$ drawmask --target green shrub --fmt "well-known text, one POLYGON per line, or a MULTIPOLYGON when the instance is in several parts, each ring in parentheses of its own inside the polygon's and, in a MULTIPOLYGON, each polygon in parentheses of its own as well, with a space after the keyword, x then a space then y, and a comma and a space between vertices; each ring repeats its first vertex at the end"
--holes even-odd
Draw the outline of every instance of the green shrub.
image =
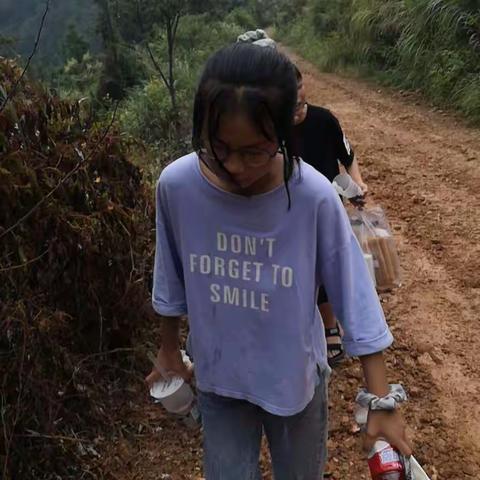
POLYGON ((81 61, 73 58, 67 61, 62 70, 57 77, 57 85, 63 97, 74 98, 79 98, 86 95, 94 99, 99 86, 99 80, 102 70, 102 63, 88 52, 82 56, 81 61))
POLYGON ((225 18, 225 22, 228 24, 238 25, 240 27, 245 31, 257 28, 256 22, 252 14, 245 8, 239 7, 231 11, 225 18))
MULTIPOLYGON (((123 107, 120 117, 122 128, 127 132, 134 137, 142 139, 148 143, 156 143, 167 138, 172 134, 171 127, 174 116, 168 91, 161 79, 153 78, 143 86, 132 89, 123 107)), ((180 110, 183 102, 179 102, 180 110)))

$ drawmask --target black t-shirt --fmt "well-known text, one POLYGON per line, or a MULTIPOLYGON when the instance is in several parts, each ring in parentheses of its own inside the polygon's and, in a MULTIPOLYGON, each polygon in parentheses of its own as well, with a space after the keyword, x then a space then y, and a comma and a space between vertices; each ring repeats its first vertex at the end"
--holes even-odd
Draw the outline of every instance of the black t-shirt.
POLYGON ((331 181, 339 174, 339 167, 338 162, 340 162, 348 169, 351 165, 354 159, 354 153, 340 126, 339 122, 335 116, 328 110, 321 107, 308 105, 307 115, 304 121, 300 124, 294 127, 294 153, 315 168, 331 181))

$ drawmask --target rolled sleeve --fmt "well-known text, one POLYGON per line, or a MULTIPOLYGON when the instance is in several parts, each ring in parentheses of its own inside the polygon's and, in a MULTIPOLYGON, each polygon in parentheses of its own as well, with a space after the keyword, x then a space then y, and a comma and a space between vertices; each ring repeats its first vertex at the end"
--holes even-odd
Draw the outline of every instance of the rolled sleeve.
POLYGON ((330 230, 332 234, 327 244, 320 244, 320 280, 325 288, 334 312, 344 331, 343 344, 348 355, 355 356, 361 356, 376 353, 384 350, 391 345, 393 338, 386 321, 383 311, 360 246, 351 228, 345 211, 340 202, 335 199, 329 202, 330 211, 326 216, 330 222, 330 230))
POLYGON ((157 185, 156 194, 156 244, 154 270, 153 280, 152 303, 154 310, 159 314, 165 316, 179 316, 187 314, 187 307, 182 262, 173 235, 168 213, 168 203, 166 193, 162 187, 160 180, 157 185))

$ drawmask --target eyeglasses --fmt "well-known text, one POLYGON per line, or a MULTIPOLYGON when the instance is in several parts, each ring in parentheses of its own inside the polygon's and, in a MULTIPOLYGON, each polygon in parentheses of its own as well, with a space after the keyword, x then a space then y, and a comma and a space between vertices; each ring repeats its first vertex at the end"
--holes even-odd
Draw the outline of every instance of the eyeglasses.
POLYGON ((300 101, 302 102, 297 102, 295 108, 296 111, 301 110, 305 107, 307 103, 304 101, 300 101))
POLYGON ((210 152, 206 149, 201 149, 198 153, 200 159, 210 167, 221 166, 223 170, 228 170, 224 167, 228 162, 230 156, 235 153, 239 156, 243 164, 248 168, 259 168, 268 164, 277 154, 279 150, 276 148, 274 152, 263 149, 256 148, 232 149, 225 145, 217 146, 216 145, 214 153, 210 152))

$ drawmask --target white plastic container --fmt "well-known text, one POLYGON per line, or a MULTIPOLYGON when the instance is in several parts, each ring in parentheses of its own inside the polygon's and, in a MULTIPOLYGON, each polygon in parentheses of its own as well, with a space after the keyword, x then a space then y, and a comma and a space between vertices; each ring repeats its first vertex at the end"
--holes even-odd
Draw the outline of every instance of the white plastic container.
POLYGON ((343 173, 336 176, 333 181, 333 185, 338 194, 348 199, 359 197, 363 197, 364 194, 360 186, 354 182, 350 175, 343 173))
POLYGON ((364 253, 364 258, 367 264, 368 269, 374 285, 376 288, 376 282, 375 273, 374 262, 372 254, 368 253, 364 253))

